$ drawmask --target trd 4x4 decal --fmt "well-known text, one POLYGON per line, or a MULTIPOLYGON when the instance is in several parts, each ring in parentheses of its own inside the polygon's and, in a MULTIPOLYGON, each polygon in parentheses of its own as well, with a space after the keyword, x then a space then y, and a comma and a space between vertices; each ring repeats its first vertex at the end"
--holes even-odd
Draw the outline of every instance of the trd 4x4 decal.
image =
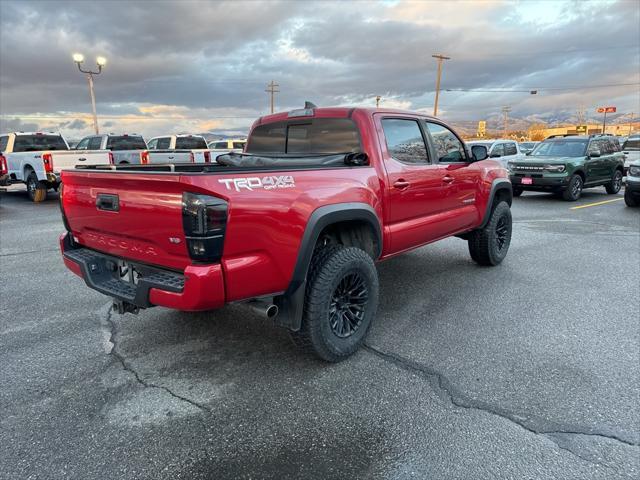
POLYGON ((220 179, 218 181, 226 186, 230 190, 234 190, 240 192, 242 188, 252 191, 255 189, 262 189, 269 190, 279 188, 291 188, 295 187, 295 182, 293 176, 289 175, 283 176, 248 177, 242 177, 227 179, 220 179))

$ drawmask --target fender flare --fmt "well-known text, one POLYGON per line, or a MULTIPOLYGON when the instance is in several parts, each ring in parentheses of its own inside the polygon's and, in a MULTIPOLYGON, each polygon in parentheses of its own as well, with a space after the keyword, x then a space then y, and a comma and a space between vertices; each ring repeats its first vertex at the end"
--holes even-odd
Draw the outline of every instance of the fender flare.
POLYGON ((506 191, 508 194, 508 198, 507 202, 511 207, 513 196, 512 185, 509 179, 503 178, 499 178, 493 180, 487 204, 481 225, 477 228, 481 229, 485 227, 488 223, 490 219, 494 206, 496 196, 499 191, 506 191))
POLYGON ((326 227, 336 223, 348 221, 363 221, 370 225, 375 237, 377 249, 375 253, 375 259, 379 258, 382 252, 383 241, 381 224, 378 216, 373 208, 369 204, 356 202, 327 205, 316 209, 309 218, 301 241, 296 263, 290 283, 284 294, 274 299, 279 308, 280 312, 276 318, 276 323, 297 332, 301 326, 306 285, 306 278, 316 243, 321 233, 326 227))

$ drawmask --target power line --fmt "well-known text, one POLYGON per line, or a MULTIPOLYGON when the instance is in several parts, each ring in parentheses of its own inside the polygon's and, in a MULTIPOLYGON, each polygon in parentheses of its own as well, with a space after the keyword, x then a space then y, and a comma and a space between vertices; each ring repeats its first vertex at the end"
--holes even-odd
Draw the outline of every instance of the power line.
POLYGON ((633 83, 625 83, 593 85, 556 87, 535 87, 525 88, 521 87, 517 89, 503 89, 499 88, 475 89, 474 88, 468 89, 460 88, 446 89, 446 91, 451 92, 489 93, 529 93, 532 91, 561 91, 580 90, 611 87, 624 86, 639 86, 640 82, 633 83))

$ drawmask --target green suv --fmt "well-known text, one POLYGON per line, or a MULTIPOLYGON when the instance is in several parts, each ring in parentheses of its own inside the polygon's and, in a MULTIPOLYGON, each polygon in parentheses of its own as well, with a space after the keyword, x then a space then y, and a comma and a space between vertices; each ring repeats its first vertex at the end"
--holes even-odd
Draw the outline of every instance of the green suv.
POLYGON ((604 186, 608 194, 616 194, 621 190, 625 155, 620 150, 618 142, 612 137, 600 135, 591 136, 552 136, 537 145, 527 156, 509 163, 510 177, 513 187, 513 196, 520 196, 524 190, 539 191, 546 191, 561 194, 566 201, 574 201, 581 197, 582 188, 604 186))

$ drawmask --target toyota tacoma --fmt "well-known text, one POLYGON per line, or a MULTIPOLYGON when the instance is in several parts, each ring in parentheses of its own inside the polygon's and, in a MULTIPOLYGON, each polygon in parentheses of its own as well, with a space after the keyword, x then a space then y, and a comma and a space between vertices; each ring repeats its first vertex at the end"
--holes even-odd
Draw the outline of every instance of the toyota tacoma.
POLYGON ((363 342, 376 314, 379 285, 375 262, 453 235, 466 241, 471 258, 480 265, 495 266, 505 258, 510 244, 512 190, 507 171, 496 161, 488 159, 486 147, 477 145, 469 151, 457 133, 440 120, 416 112, 359 108, 318 108, 308 103, 303 109, 261 117, 252 125, 245 153, 221 155, 216 164, 119 165, 91 166, 63 172, 61 210, 66 231, 59 239, 65 265, 94 289, 113 298, 115 310, 122 314, 157 305, 185 311, 213 310, 240 301, 289 330, 296 343, 327 361, 338 361, 354 353, 363 342))

